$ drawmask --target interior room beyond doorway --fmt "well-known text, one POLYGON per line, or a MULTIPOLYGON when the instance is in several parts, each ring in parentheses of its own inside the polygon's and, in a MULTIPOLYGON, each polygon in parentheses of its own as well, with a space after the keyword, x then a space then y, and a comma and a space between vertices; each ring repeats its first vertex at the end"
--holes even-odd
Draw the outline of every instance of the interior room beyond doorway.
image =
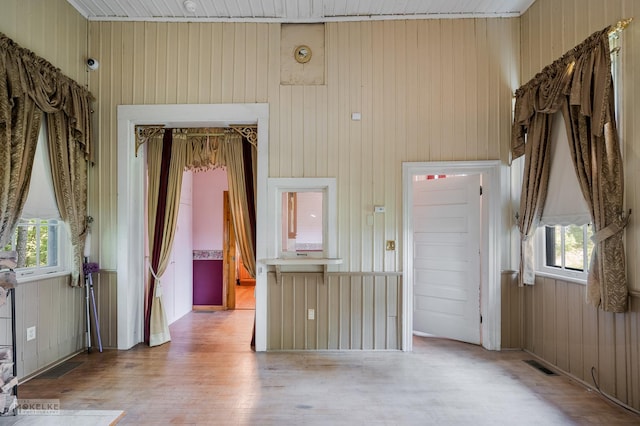
MULTIPOLYGON (((246 271, 238 257, 239 250, 232 249, 230 254, 224 256, 225 239, 229 238, 228 234, 235 232, 225 224, 225 199, 228 195, 227 170, 223 167, 199 172, 186 171, 184 174, 176 230, 170 264, 162 277, 163 293, 168 324, 172 324, 193 310, 255 309, 255 280, 249 280, 246 271)), ((231 238, 234 245, 235 239, 231 238)))

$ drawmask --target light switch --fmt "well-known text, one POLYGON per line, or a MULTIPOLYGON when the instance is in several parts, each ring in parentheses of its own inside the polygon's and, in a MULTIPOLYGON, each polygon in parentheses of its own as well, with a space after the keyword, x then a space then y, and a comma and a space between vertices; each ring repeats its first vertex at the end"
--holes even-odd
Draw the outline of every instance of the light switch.
POLYGON ((395 250, 395 241, 393 240, 387 240, 386 243, 386 249, 387 251, 391 251, 395 250))

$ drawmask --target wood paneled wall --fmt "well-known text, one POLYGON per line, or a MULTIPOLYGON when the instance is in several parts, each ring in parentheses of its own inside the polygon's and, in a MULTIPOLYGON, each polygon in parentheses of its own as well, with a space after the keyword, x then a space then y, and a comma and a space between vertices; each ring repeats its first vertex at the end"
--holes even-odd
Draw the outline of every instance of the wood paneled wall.
POLYGON ((331 273, 326 275, 326 282, 322 273, 282 273, 280 282, 276 282, 276 273, 268 273, 268 300, 269 306, 267 346, 269 350, 298 350, 313 349, 346 350, 401 349, 401 309, 402 301, 401 276, 386 274, 331 273), (314 319, 308 319, 309 308, 314 310, 314 319))
MULTIPOLYGON (((86 324, 85 315, 85 289, 69 287, 69 276, 63 276, 19 284, 16 293, 16 325, 18 378, 24 378, 48 367, 86 348, 85 337, 86 324), (36 339, 26 342, 26 329, 30 327, 36 327, 36 339)), ((105 348, 117 348, 116 273, 94 274, 95 299, 99 317, 102 342, 105 348)), ((0 345, 10 341, 11 331, 10 322, 1 319, 0 324, 0 345)), ((0 307, 0 319, 10 315, 8 303, 0 307)), ((97 340, 92 316, 92 332, 93 346, 97 351, 97 340)))
MULTIPOLYGON (((595 366, 597 379, 603 391, 636 409, 640 409, 640 298, 631 297, 630 312, 623 314, 609 314, 585 304, 585 286, 567 282, 538 277, 535 286, 524 288, 524 347, 550 363, 592 385, 591 368, 595 366)), ((521 49, 522 81, 526 82, 539 71, 594 32, 621 19, 640 16, 640 2, 633 0, 537 0, 521 18, 521 49)), ((625 173, 626 203, 634 212, 626 232, 629 288, 637 294, 640 289, 640 263, 636 261, 640 255, 640 231, 636 212, 640 210, 640 134, 636 117, 640 111, 640 86, 636 77, 640 59, 640 25, 635 21, 622 34, 622 78, 620 131, 622 135, 625 173)))
POLYGON ((401 267, 401 251, 384 251, 384 240, 395 240, 401 248, 401 162, 407 161, 508 159, 511 95, 518 84, 519 19, 462 19, 340 23, 326 23, 326 85, 280 85, 280 25, 247 23, 184 23, 90 22, 90 54, 100 60, 101 69, 91 74, 90 88, 97 97, 99 148, 90 211, 96 215, 100 243, 99 262, 104 269, 115 269, 116 190, 116 105, 121 104, 268 102, 270 106, 269 176, 274 177, 338 177, 339 255, 345 259, 340 271, 398 271, 401 267), (386 205, 386 214, 375 216, 374 225, 367 225, 366 216, 372 213, 374 205, 386 205), (362 112, 362 121, 351 121, 351 112, 362 112))
MULTIPOLYGON (((84 289, 69 287, 69 277, 64 276, 19 284, 16 290, 16 325, 18 378, 28 376, 77 352, 84 348, 85 335, 84 318, 84 289), (30 327, 36 327, 36 339, 26 342, 26 329, 30 327)), ((11 332, 10 323, 2 319, 0 326, 0 344, 10 341, 11 332)), ((0 307, 0 317, 9 316, 9 303, 0 307)))
POLYGON ((518 274, 514 271, 506 271, 501 274, 501 349, 523 349, 523 308, 524 304, 522 287, 518 287, 518 274))
POLYGON ((585 285, 547 278, 537 277, 535 285, 522 288, 524 295, 524 348, 553 365, 588 384, 595 387, 590 369, 595 368, 595 377, 602 391, 630 406, 640 410, 640 354, 638 350, 640 339, 640 299, 634 296, 630 300, 630 311, 625 314, 616 314, 604 312, 585 303, 585 285))
POLYGON ((58 68, 66 75, 82 85, 88 85, 88 74, 86 66, 88 39, 88 21, 81 15, 65 0, 2 0, 0 7, 0 31, 15 41, 22 47, 30 50, 48 61, 58 68))
MULTIPOLYGON (((116 272, 108 271, 103 271, 93 276, 96 306, 98 313, 101 337, 102 343, 104 348, 117 348, 117 278, 116 272)), ((95 331, 92 330, 92 336, 95 348, 97 347, 95 331)), ((92 318, 92 327, 96 324, 92 318)))

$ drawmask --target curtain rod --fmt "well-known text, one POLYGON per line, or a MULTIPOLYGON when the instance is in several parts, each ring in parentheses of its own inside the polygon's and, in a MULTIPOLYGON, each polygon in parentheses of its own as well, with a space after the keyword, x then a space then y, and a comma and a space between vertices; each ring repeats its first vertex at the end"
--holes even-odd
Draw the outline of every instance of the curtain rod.
POLYGON ((203 136, 214 137, 223 136, 226 134, 224 133, 187 133, 187 136, 203 136))
POLYGON ((614 25, 613 25, 608 34, 611 36, 617 33, 619 33, 626 29, 628 25, 632 22, 634 18, 632 17, 627 19, 623 19, 619 21, 614 25))

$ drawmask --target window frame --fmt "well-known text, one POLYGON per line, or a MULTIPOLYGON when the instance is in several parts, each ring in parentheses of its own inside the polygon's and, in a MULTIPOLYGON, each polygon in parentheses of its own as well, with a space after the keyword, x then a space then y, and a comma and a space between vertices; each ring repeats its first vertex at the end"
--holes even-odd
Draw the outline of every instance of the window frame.
MULTIPOLYGON (((55 218, 49 219, 46 218, 42 219, 23 219, 26 220, 36 220, 36 229, 43 225, 39 221, 56 221, 58 222, 54 225, 56 229, 55 244, 56 245, 57 265, 52 265, 15 268, 16 278, 19 283, 32 281, 48 277, 65 275, 70 273, 70 269, 68 265, 68 255, 70 248, 70 243, 65 223, 59 219, 55 218)), ((17 236, 18 228, 25 225, 18 224, 11 241, 12 250, 16 250, 17 236)), ((38 236, 40 231, 36 231, 38 236)), ((36 242, 39 246, 40 241, 36 242)))
MULTIPOLYGON (((590 259, 588 255, 588 244, 587 227, 591 225, 581 225, 583 228, 583 246, 584 270, 579 270, 565 267, 564 265, 558 266, 551 266, 547 264, 547 233, 546 229, 548 225, 541 224, 536 230, 535 241, 536 248, 535 253, 536 276, 542 276, 574 282, 586 285, 588 276, 590 259)), ((561 249, 564 249, 564 244, 562 244, 561 249)), ((564 231, 565 226, 561 225, 564 231)), ((563 237, 561 241, 565 241, 563 237)))

